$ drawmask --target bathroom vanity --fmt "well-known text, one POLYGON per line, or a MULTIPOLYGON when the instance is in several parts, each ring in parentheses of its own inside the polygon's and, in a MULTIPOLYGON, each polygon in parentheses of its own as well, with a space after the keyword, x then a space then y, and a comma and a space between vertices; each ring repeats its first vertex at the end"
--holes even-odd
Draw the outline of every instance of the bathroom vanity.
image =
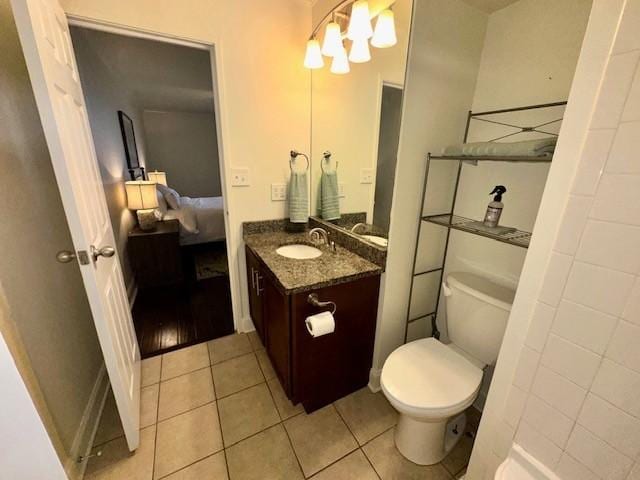
POLYGON ((245 224, 246 261, 251 317, 287 396, 295 403, 302 403, 308 413, 367 385, 372 360, 381 268, 375 264, 338 245, 334 251, 327 246, 316 246, 323 252, 319 257, 310 259, 294 259, 281 256, 275 251, 283 245, 310 244, 307 233, 287 233, 276 225, 271 229, 261 226, 256 232, 251 224, 245 224), (309 302, 309 294, 316 294, 319 301, 335 302, 335 332, 314 338, 308 331, 305 322, 306 317, 333 308, 315 306, 309 302))

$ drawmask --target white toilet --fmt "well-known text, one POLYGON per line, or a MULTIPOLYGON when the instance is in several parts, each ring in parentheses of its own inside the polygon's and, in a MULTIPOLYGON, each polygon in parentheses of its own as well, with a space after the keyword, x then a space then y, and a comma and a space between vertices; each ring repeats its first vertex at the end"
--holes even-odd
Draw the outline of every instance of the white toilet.
POLYGON ((381 372, 381 384, 383 392, 392 405, 401 413, 395 436, 396 447, 408 459, 417 464, 428 465, 440 462, 453 448, 464 431, 466 419, 462 412, 474 402, 481 385, 484 367, 496 361, 515 292, 472 273, 457 272, 448 274, 443 290, 446 299, 448 332, 452 343, 446 345, 433 338, 426 338, 408 343, 398 348, 387 359, 381 372))

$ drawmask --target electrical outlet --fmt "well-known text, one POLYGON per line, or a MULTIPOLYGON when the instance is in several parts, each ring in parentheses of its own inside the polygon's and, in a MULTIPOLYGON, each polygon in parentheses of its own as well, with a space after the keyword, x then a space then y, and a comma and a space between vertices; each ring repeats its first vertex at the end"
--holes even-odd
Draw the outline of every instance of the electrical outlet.
POLYGON ((241 186, 250 186, 249 172, 249 168, 231 168, 231 185, 236 187, 241 186))
POLYGON ((338 188, 338 194, 339 198, 343 198, 346 196, 345 193, 345 184, 343 183, 339 183, 338 188))
POLYGON ((362 168, 360 174, 360 183, 363 184, 371 184, 373 183, 374 173, 372 168, 362 168))
POLYGON ((271 185, 271 201, 285 201, 287 196, 287 189, 286 184, 279 184, 275 183, 271 185))

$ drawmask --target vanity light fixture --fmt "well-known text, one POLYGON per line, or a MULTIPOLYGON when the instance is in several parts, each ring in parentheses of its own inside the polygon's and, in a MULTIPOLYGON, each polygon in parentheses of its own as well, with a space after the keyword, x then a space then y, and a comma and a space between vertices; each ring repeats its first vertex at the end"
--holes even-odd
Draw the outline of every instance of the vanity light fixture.
POLYGON ((349 63, 346 50, 343 44, 340 49, 336 53, 333 59, 330 71, 335 74, 344 74, 349 73, 350 69, 349 63))
POLYGON ((309 69, 318 69, 324 67, 324 59, 323 61, 320 45, 318 39, 312 38, 307 42, 307 46, 306 51, 304 62, 304 66, 309 69))
POLYGON ((367 62, 371 60, 371 56, 369 46, 367 39, 357 39, 352 42, 352 44, 349 56, 349 61, 356 63, 363 63, 367 62))
POLYGON ((358 0, 353 3, 351 13, 350 19, 347 31, 347 38, 353 41, 358 40, 367 40, 373 36, 373 30, 371 25, 371 21, 368 2, 367 0, 358 0))
POLYGON ((386 48, 394 46, 397 42, 396 29, 395 30, 394 14, 391 9, 386 9, 379 14, 377 20, 373 37, 371 40, 371 45, 377 48, 386 48))
POLYGON ((343 47, 342 41, 342 37, 340 25, 334 21, 328 23, 325 29, 324 39, 322 47, 322 55, 329 57, 334 57, 337 52, 343 47))

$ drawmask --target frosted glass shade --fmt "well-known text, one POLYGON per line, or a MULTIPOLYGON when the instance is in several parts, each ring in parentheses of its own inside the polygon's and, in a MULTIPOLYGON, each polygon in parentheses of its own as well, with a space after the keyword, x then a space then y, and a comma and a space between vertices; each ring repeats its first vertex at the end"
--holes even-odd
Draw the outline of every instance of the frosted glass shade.
POLYGON ((392 10, 388 9, 381 12, 378 16, 374 33, 371 41, 371 45, 377 48, 387 48, 393 46, 397 43, 396 29, 395 28, 394 14, 392 10))
POLYGON ((364 39, 370 39, 373 35, 373 29, 372 29, 368 2, 365 0, 358 0, 353 4, 350 19, 347 31, 347 38, 351 40, 364 39))
POLYGON ((349 61, 356 63, 363 63, 368 62, 371 58, 368 41, 367 39, 355 39, 352 44, 349 56, 349 61))
POLYGON ((129 181, 124 183, 127 195, 127 200, 128 208, 132 210, 147 209, 152 209, 158 206, 156 191, 156 183, 151 181, 129 181))
POLYGON ((307 43, 307 47, 304 62, 304 66, 309 69, 318 69, 324 67, 324 61, 322 57, 321 49, 318 40, 314 39, 310 39, 307 43))
POLYGON ((334 57, 339 50, 343 46, 342 42, 342 38, 341 29, 338 23, 334 22, 329 22, 325 29, 325 33, 321 52, 325 56, 330 57, 334 57))
POLYGON ((167 182, 166 173, 167 172, 152 171, 154 172, 148 172, 148 174, 149 180, 155 183, 165 185, 163 186, 168 186, 167 182))
POLYGON ((336 54, 333 58, 332 64, 330 70, 333 74, 344 74, 349 73, 350 69, 349 63, 346 51, 343 45, 342 47, 336 54))

